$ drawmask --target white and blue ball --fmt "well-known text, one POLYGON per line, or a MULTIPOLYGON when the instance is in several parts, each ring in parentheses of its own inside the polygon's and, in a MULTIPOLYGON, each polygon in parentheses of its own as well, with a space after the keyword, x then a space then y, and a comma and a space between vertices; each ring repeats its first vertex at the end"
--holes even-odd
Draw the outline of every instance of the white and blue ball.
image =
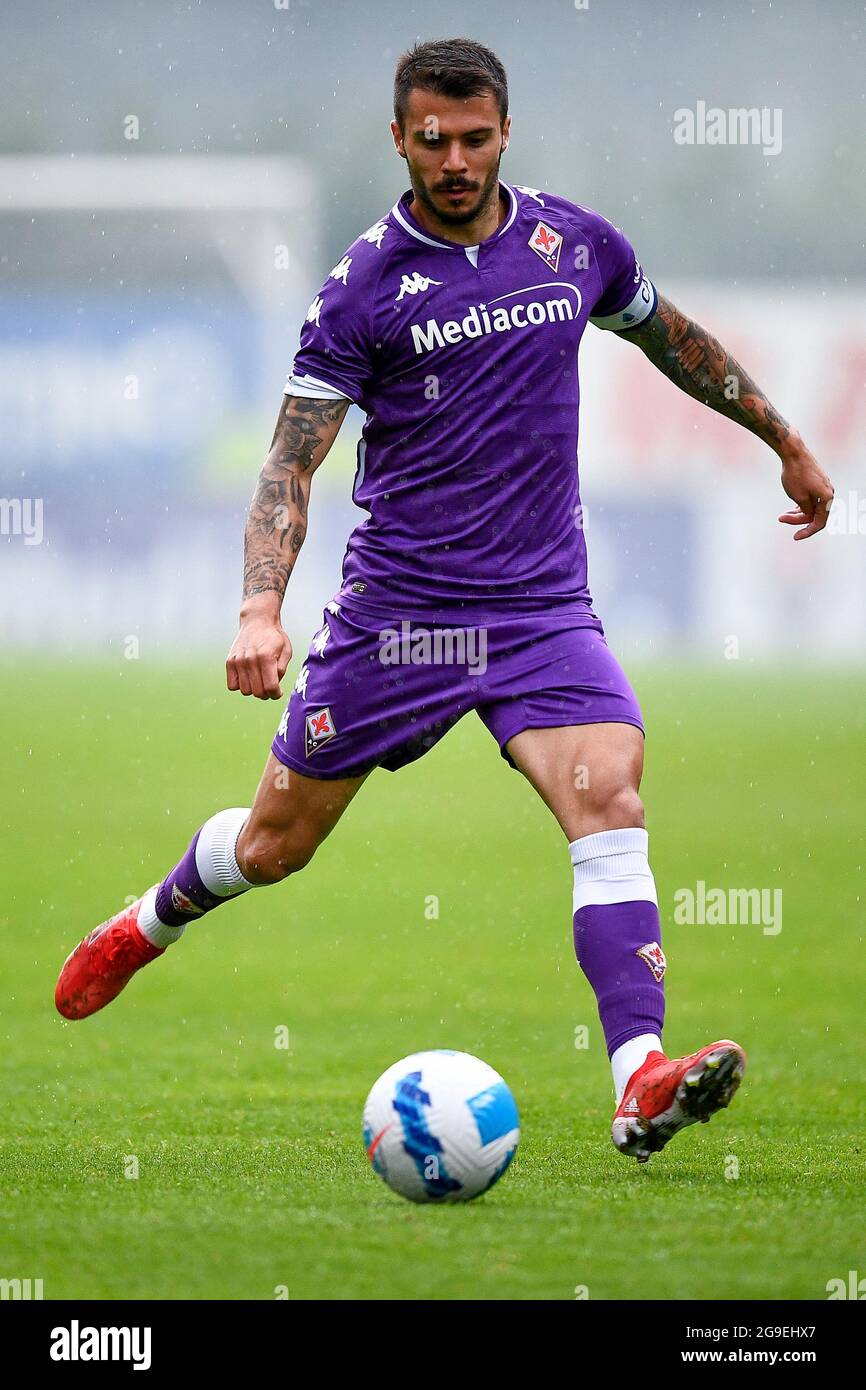
POLYGON ((468 1201, 489 1189, 498 1181, 512 1160, 519 1140, 519 1117, 514 1098, 502 1077, 484 1061, 467 1053, 447 1050, 417 1052, 390 1066, 372 1087, 364 1108, 363 1127, 364 1145, 374 1169, 395 1192, 417 1203, 468 1201))

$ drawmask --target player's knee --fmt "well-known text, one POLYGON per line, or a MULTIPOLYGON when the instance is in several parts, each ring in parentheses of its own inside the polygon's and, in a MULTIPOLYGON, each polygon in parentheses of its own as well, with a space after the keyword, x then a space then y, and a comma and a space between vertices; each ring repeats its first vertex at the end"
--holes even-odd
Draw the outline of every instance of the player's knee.
POLYGON ((630 785, 609 787, 598 789, 586 810, 598 829, 645 828, 644 806, 636 788, 630 785))
POLYGON ((256 886, 274 884, 299 871, 311 861, 317 847, 316 843, 307 836, 301 835, 288 836, 282 833, 265 829, 253 832, 245 841, 239 842, 237 852, 238 864, 245 878, 256 886))

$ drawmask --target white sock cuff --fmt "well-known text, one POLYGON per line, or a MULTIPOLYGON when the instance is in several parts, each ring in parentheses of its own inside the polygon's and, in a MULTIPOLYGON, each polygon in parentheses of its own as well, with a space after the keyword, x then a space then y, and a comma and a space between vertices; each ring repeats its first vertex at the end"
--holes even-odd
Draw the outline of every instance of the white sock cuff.
POLYGON ((238 865, 235 852, 238 837, 250 814, 250 808, 230 808, 217 813, 201 829, 196 847, 196 866, 203 883, 209 892, 219 897, 230 897, 254 886, 244 878, 238 865))
POLYGON ((654 1034, 644 1034, 627 1041, 614 1051, 610 1058, 617 1106, 619 1106, 629 1080, 634 1073, 646 1060, 651 1051, 663 1051, 660 1037, 654 1034))
POLYGON ((576 867, 598 858, 625 854, 642 853, 645 858, 648 853, 648 831, 643 828, 628 828, 602 831, 579 838, 569 843, 569 849, 572 862, 576 867))
POLYGON ((570 842, 569 849, 574 871, 573 911, 577 912, 581 907, 637 901, 648 901, 658 905, 656 888, 648 859, 648 831, 635 827, 598 832, 570 842))
POLYGON ((144 894, 137 920, 138 929, 154 945, 160 948, 164 948, 180 939, 186 928, 186 924, 171 926, 162 922, 157 915, 155 904, 159 885, 155 885, 144 894))

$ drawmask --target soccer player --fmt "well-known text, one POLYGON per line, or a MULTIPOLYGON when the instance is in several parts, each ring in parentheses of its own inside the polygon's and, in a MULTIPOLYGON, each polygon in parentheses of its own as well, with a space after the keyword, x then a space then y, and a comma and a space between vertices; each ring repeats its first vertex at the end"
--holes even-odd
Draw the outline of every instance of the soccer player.
POLYGON ((367 514, 347 541, 340 589, 329 601, 280 723, 252 808, 219 810, 197 831, 179 863, 140 899, 91 932, 66 961, 57 984, 56 1006, 67 1019, 83 1019, 111 1001, 139 968, 161 956, 191 922, 254 887, 275 883, 305 867, 374 768, 397 769, 422 756, 466 713, 476 709, 506 759, 534 788, 564 831, 574 872, 573 927, 577 959, 595 994, 612 1066, 616 1103, 612 1134, 617 1149, 643 1163, 678 1131, 728 1104, 744 1072, 745 1052, 726 1039, 674 1060, 662 1050, 665 956, 641 799, 644 734, 639 704, 606 639, 589 594, 577 472, 578 346, 588 322, 636 346, 679 388, 758 435, 780 458, 782 487, 795 506, 778 518, 804 540, 824 527, 834 489, 801 439, 720 343, 655 289, 623 232, 597 213, 558 195, 502 182, 499 166, 510 136, 506 74, 498 58, 480 43, 459 39, 421 44, 398 61, 391 133, 412 187, 347 249, 310 305, 246 526, 241 626, 227 659, 228 688, 259 699, 278 699, 293 649, 280 621, 281 601, 305 536, 313 475, 325 459, 352 401, 366 412, 352 499, 367 514))

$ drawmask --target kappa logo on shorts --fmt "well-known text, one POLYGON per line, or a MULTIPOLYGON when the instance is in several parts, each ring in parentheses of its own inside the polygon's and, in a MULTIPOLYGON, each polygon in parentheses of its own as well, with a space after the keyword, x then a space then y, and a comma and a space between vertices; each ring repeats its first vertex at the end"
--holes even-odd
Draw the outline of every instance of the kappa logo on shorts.
POLYGON ((528 242, 529 246, 540 256, 551 269, 557 272, 563 239, 561 235, 548 226, 543 221, 539 221, 536 226, 528 242))
POLYGON ((176 883, 173 883, 171 893, 171 904, 175 911, 181 912, 190 915, 202 915, 204 910, 196 904, 186 895, 181 891, 176 883))
POLYGON ((660 982, 665 974, 667 962, 661 947, 658 942, 651 942, 638 949, 635 953, 643 959, 650 969, 656 981, 660 982))
POLYGON ((305 753, 308 758, 319 748, 336 735, 336 731, 330 709, 327 707, 306 716, 305 725, 305 753))
POLYGON ((311 653, 315 652, 324 658, 326 648, 331 636, 330 626, 326 618, 324 625, 315 635, 312 640, 311 647, 311 653))

